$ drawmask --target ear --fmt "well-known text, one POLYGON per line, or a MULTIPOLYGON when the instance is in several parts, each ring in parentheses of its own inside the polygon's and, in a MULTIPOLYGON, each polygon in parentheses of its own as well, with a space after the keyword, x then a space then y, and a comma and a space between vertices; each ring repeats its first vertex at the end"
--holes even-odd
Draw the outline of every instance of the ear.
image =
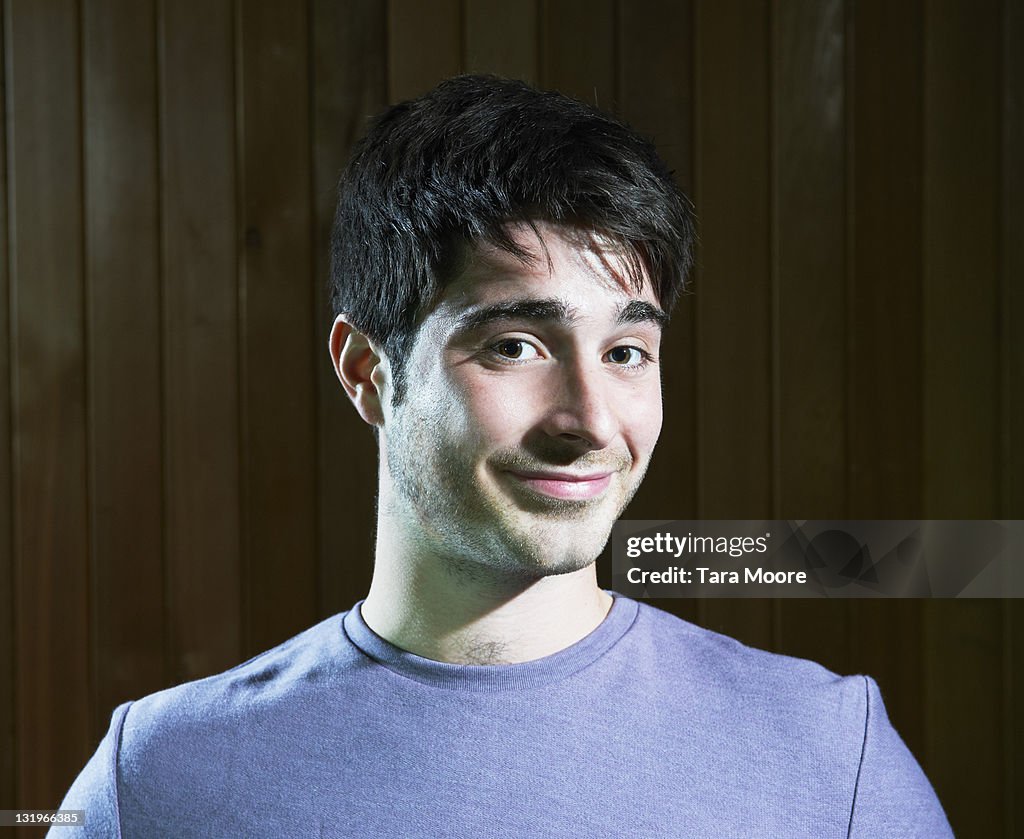
POLYGON ((387 381, 386 368, 381 355, 367 336, 358 330, 347 321, 345 315, 338 315, 333 325, 329 340, 329 349, 336 374, 350 399, 365 422, 374 426, 383 425, 383 413, 381 407, 383 396, 382 390, 387 381))

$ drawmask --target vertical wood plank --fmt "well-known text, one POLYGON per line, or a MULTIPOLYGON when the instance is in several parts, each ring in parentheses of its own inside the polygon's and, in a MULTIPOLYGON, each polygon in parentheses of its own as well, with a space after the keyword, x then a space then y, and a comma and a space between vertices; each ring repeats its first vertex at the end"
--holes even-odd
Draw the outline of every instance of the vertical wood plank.
POLYGON ((538 25, 536 0, 465 0, 466 70, 470 72, 485 72, 535 83, 538 77, 538 25))
POLYGON ((237 257, 233 37, 233 21, 229 4, 192 1, 165 3, 161 9, 161 214, 163 243, 164 379, 165 431, 165 524, 170 680, 181 681, 217 672, 237 662, 240 655, 240 548, 237 257))
POLYGON ((689 0, 636 0, 620 6, 616 36, 617 69, 620 100, 619 115, 643 135, 653 139, 660 155, 674 173, 676 181, 689 195, 692 190, 694 143, 694 109, 693 68, 695 51, 693 5, 689 0))
MULTIPOLYGON (((1024 60, 1019 45, 1024 42, 1024 6, 1011 0, 1002 3, 1001 93, 1002 139, 1001 160, 1000 295, 1002 316, 999 347, 1001 380, 1000 493, 1001 518, 1024 518, 1024 340, 1024 290, 1020 281, 1024 274, 1024 238, 1019 234, 1024 227, 1024 60)), ((1024 723, 1020 711, 1024 703, 1024 608, 1020 599, 1006 603, 1007 625, 1004 659, 1007 682, 1002 717, 1008 736, 1008 756, 1004 793, 1007 809, 1006 837, 1019 836, 1024 832, 1024 797, 1018 793, 1024 784, 1024 723)))
POLYGON ((855 518, 919 518, 921 513, 922 368, 921 351, 922 120, 923 12, 920 0, 896 4, 873 0, 852 6, 852 132, 850 248, 852 275, 848 284, 850 375, 850 515, 855 518))
POLYGON ((89 400, 90 532, 92 551, 92 614, 95 649, 94 674, 97 696, 92 739, 101 737, 117 704, 163 687, 163 626, 162 504, 161 343, 158 214, 155 17, 153 3, 130 0, 94 0, 83 7, 83 58, 85 125, 85 214, 89 400))
POLYGON ((304 7, 246 0, 240 7, 241 126, 242 187, 241 226, 245 231, 241 263, 241 379, 243 423, 243 549, 245 563, 243 655, 250 656, 276 645, 313 623, 316 613, 316 507, 315 396, 313 346, 314 285, 311 278, 309 100, 309 29, 304 7))
MULTIPOLYGON (((927 0, 925 11, 923 228, 924 266, 924 505, 927 518, 993 518, 997 515, 998 379, 998 322, 999 102, 999 53, 1001 18, 996 3, 969 8, 949 0, 927 0)), ((1002 619, 996 601, 940 601, 927 603, 927 754, 930 774, 954 827, 962 825, 977 835, 996 836, 1003 834, 1004 735, 1000 730, 1002 703, 1002 619), (970 755, 971 772, 963 773, 964 759, 970 755), (977 721, 969 728, 960 724, 965 718, 977 721)))
POLYGON ((695 181, 701 220, 697 306, 699 322, 698 424, 700 457, 700 511, 703 518, 716 519, 770 517, 772 505, 771 419, 770 196, 768 53, 768 9, 766 3, 726 2, 697 6, 697 164, 695 181))
POLYGON ((780 599, 776 601, 776 636, 774 648, 777 652, 817 662, 837 674, 850 674, 853 670, 850 657, 850 634, 853 630, 852 603, 847 600, 780 599))
POLYGON ((1005 828, 1004 763, 1008 732, 1003 727, 1003 638, 1002 608, 999 600, 934 600, 927 603, 928 646, 926 740, 927 771, 957 835, 1002 836, 1005 828))
MULTIPOLYGON (((698 514, 705 519, 750 519, 770 516, 772 507, 771 300, 770 236, 769 11, 767 2, 727 2, 696 5, 695 119, 696 123, 695 193, 701 232, 696 288, 697 356, 698 514)), ((756 647, 771 647, 775 639, 773 606, 769 600, 714 600, 700 603, 701 621, 708 627, 731 634, 756 647)))
POLYGON ((373 565, 377 458, 373 435, 351 406, 333 372, 327 348, 333 316, 327 292, 330 232, 335 208, 336 181, 357 138, 363 134, 368 118, 382 109, 387 99, 387 8, 376 0, 359 0, 342 7, 331 0, 316 0, 313 7, 314 58, 313 99, 313 170, 316 285, 318 289, 315 354, 318 362, 317 389, 318 493, 319 611, 322 617, 347 608, 367 593, 373 565))
MULTIPOLYGON (((919 0, 897 4, 871 0, 847 5, 847 134, 848 138, 847 217, 848 489, 848 515, 852 518, 919 518, 922 510, 921 467, 921 346, 922 124, 923 10, 919 0)), ((920 601, 892 603, 874 600, 855 604, 851 644, 852 668, 878 679, 891 719, 918 759, 925 758, 923 631, 923 615, 920 601)))
POLYGON ((926 9, 924 187, 924 427, 925 513, 928 518, 989 518, 996 515, 998 423, 998 316, 999 112, 999 50, 1001 18, 996 4, 968 8, 951 0, 929 0, 926 9))
POLYGON ((461 73, 464 64, 463 50, 464 46, 462 10, 460 0, 433 0, 427 4, 420 0, 388 0, 389 25, 388 29, 389 101, 396 102, 415 97, 429 90, 442 80, 461 73))
MULTIPOLYGON (((774 1, 772 8, 772 232, 774 376, 775 516, 786 519, 844 519, 846 510, 845 299, 845 216, 844 21, 842 0, 785 2, 774 1)), ((848 671, 849 602, 842 600, 781 600, 776 604, 780 652, 814 660, 840 673, 848 671)))
POLYGON ((844 24, 842 0, 783 2, 775 0, 773 7, 773 118, 773 263, 776 317, 778 437, 778 497, 775 505, 781 517, 821 519, 845 516, 845 487, 845 215, 844 24))
MULTIPOLYGON (((1024 41, 1024 4, 1006 0, 1002 5, 1001 78, 1001 144, 1000 309, 1002 313, 1000 335, 1001 411, 1000 422, 1000 518, 1024 519, 1024 339, 1024 283, 1024 240, 1019 233, 1024 227, 1024 58, 1019 47, 1024 41)), ((1006 749, 1003 791, 1005 806, 1005 837, 1024 835, 1024 798, 1019 792, 1024 785, 1024 718, 1019 711, 1024 705, 1024 600, 1004 601, 1004 685, 1002 718, 1006 749)))
POLYGON ((14 567, 13 464, 11 458, 11 394, 13 379, 10 325, 11 321, 9 272, 7 138, 8 134, 7 103, 9 99, 6 57, 10 48, 6 40, 8 27, 4 15, 0 14, 0 112, 0 675, 0 794, 0 809, 15 808, 15 686, 17 681, 15 639, 15 606, 14 567))
POLYGON ((616 0, 543 0, 541 23, 541 85, 597 106, 608 112, 615 112, 618 105, 616 40, 616 0))
MULTIPOLYGON (((682 189, 691 194, 693 177, 693 11, 691 3, 668 0, 643 0, 622 4, 618 34, 620 115, 644 136, 651 137, 682 189)), ((693 296, 684 294, 672 315, 672 322, 664 335, 660 352, 665 421, 654 459, 643 484, 623 518, 656 519, 691 519, 697 517, 696 482, 696 353, 693 296)), ((696 601, 683 599, 660 601, 659 606, 688 619, 696 619, 696 601)))
POLYGON ((1024 720, 1019 712, 1024 699, 1024 610, 1021 599, 1003 600, 1004 652, 1003 685, 1001 717, 1001 730, 1006 740, 1006 751, 1005 770, 1002 787, 1005 810, 1005 838, 1010 839, 1019 836, 1024 823, 1024 802, 1018 792, 1024 782, 1024 720))
POLYGON ((1000 488, 1003 519, 1024 518, 1024 339, 1024 282, 1024 238, 1019 234, 1024 228, 1024 58, 1019 47, 1024 41, 1024 6, 1012 0, 1004 0, 1001 84, 1002 147, 1001 154, 1000 305, 1002 316, 1000 324, 1001 414, 1000 488))
POLYGON ((79 20, 75 2, 13 2, 8 6, 9 172, 14 231, 11 238, 12 360, 15 371, 12 396, 16 534, 15 550, 16 703, 18 806, 55 806, 90 752, 91 686, 89 676, 87 485, 82 254, 81 130, 79 20))

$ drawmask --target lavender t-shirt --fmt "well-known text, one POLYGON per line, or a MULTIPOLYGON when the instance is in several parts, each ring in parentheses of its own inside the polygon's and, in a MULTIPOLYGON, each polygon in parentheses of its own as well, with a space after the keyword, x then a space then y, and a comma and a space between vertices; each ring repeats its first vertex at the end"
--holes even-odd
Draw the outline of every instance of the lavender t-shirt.
POLYGON ((551 656, 517 665, 467 666, 434 662, 401 650, 376 635, 353 608, 222 674, 168 689, 116 708, 106 737, 69 791, 61 808, 86 810, 86 827, 54 829, 53 836, 140 837, 610 837, 805 837, 809 839, 953 836, 929 782, 887 718, 877 686, 869 677, 838 677, 814 663, 759 651, 618 595, 603 623, 583 640, 551 656))

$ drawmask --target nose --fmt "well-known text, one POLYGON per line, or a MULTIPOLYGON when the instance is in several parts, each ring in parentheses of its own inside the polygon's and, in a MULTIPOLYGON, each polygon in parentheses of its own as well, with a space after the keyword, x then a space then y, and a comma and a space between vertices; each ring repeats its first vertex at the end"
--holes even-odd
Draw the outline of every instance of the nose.
POLYGON ((598 364, 597 369, 580 359, 559 365, 549 404, 549 410, 545 418, 544 429, 547 434, 585 451, 603 449, 612 442, 619 423, 612 403, 611 383, 606 380, 606 374, 598 364))

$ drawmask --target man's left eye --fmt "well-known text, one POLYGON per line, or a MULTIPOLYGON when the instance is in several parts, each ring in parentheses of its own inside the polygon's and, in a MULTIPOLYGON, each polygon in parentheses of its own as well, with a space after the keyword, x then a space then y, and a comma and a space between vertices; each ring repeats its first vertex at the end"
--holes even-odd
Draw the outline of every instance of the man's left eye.
POLYGON ((642 365, 646 360, 646 353, 636 347, 623 345, 615 347, 607 352, 605 357, 610 362, 616 365, 628 367, 633 367, 642 365))

